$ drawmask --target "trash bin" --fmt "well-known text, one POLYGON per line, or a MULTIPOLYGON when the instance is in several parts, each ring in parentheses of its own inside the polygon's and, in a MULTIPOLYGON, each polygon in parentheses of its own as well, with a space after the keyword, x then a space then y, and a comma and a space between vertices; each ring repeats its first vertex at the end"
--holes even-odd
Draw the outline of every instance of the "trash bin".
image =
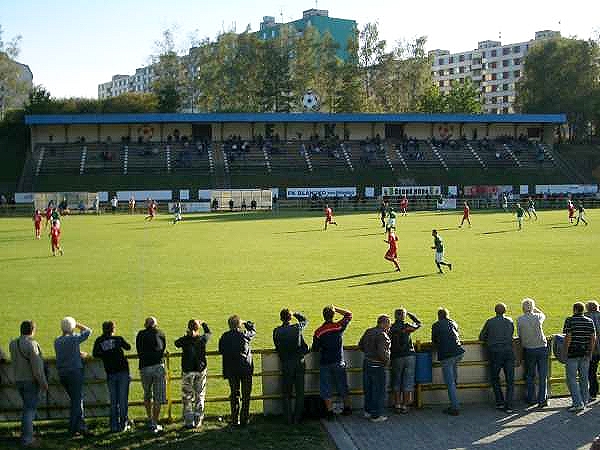
POLYGON ((432 352, 416 352, 416 368, 415 372, 416 378, 416 383, 420 384, 432 382, 432 352))

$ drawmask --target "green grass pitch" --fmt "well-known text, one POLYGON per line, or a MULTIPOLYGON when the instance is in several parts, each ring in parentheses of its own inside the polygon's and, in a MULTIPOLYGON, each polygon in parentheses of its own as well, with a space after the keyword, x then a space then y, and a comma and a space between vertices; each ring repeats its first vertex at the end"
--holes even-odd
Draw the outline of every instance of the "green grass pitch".
MULTIPOLYGON (((422 212, 398 218, 398 251, 402 272, 395 273, 391 264, 383 259, 387 244, 376 213, 337 214, 338 225, 322 232, 323 218, 319 213, 235 213, 186 215, 181 223, 173 226, 170 215, 160 214, 154 222, 144 222, 142 215, 73 216, 62 219, 64 256, 51 257, 47 232, 39 242, 33 239, 33 224, 26 218, 0 219, 0 283, 2 290, 0 342, 4 350, 24 319, 35 319, 38 324, 38 338, 47 356, 53 355, 52 341, 59 333, 59 320, 67 314, 94 328, 94 337, 99 336, 102 320, 115 319, 118 332, 132 342, 147 315, 155 315, 168 338, 168 349, 174 351, 173 341, 184 332, 188 318, 198 318, 207 322, 217 338, 226 328, 226 318, 234 312, 256 323, 258 333, 254 348, 271 348, 272 328, 279 324, 279 311, 283 306, 306 313, 310 321, 307 336, 322 322, 321 311, 324 305, 333 303, 352 310, 355 318, 345 334, 345 345, 355 345, 365 328, 374 325, 377 314, 388 313, 403 305, 423 319, 424 327, 414 338, 428 341, 437 306, 446 306, 461 327, 463 339, 475 339, 484 321, 493 314, 493 305, 500 300, 508 304, 508 315, 518 316, 522 297, 533 297, 548 316, 545 326, 546 334, 558 333, 575 300, 599 299, 598 271, 600 267, 600 211, 588 210, 589 226, 570 227, 566 211, 540 212, 538 222, 525 220, 524 231, 515 232, 514 214, 472 212, 472 228, 457 229, 461 213, 422 212), (430 229, 437 228, 445 241, 446 258, 454 264, 454 270, 443 275, 436 274, 430 229)), ((209 342, 209 350, 215 350, 218 338, 209 342)), ((91 352, 92 338, 82 348, 91 352)))

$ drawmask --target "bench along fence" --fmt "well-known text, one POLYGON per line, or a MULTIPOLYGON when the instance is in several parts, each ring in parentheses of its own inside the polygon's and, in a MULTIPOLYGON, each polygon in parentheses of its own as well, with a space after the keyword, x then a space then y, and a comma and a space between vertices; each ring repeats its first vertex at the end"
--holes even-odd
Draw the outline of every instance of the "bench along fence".
MULTIPOLYGON (((466 353, 458 368, 458 382, 459 398, 462 403, 493 402, 493 393, 489 384, 488 363, 485 357, 485 347, 478 341, 464 341, 466 353)), ((273 349, 253 350, 255 358, 254 386, 252 400, 253 410, 268 414, 281 414, 281 387, 279 358, 273 349), (262 408, 256 403, 262 401, 262 408)), ((432 361, 431 344, 416 341, 416 348, 418 353, 416 399, 418 406, 444 404, 448 401, 440 364, 432 361)), ((86 358, 85 363, 84 401, 87 417, 108 416, 110 404, 104 369, 101 360, 86 358)), ((59 382, 54 359, 48 359, 49 392, 43 394, 38 409, 39 419, 60 419, 68 417, 69 399, 59 382)), ((22 403, 15 385, 11 367, 9 363, 0 365, 0 421, 20 421, 22 403)), ((178 412, 174 409, 181 403, 180 383, 181 379, 180 363, 181 353, 165 353, 165 362, 167 381, 167 403, 163 409, 165 419, 172 420, 178 412)), ((211 415, 211 403, 228 403, 228 387, 221 375, 220 355, 215 352, 207 352, 208 360, 207 404, 206 409, 207 415, 211 415)), ((363 408, 362 374, 363 354, 355 345, 344 349, 351 399, 354 408, 363 408)), ((319 381, 318 354, 313 353, 306 355, 305 395, 318 394, 319 381)), ((129 355, 132 380, 129 406, 143 406, 143 401, 136 356, 129 355)), ((548 393, 550 397, 565 392, 565 379, 562 371, 559 377, 553 375, 552 368, 554 358, 548 357, 549 379, 548 393)), ((522 398, 524 391, 523 363, 516 368, 515 383, 515 398, 522 398)))

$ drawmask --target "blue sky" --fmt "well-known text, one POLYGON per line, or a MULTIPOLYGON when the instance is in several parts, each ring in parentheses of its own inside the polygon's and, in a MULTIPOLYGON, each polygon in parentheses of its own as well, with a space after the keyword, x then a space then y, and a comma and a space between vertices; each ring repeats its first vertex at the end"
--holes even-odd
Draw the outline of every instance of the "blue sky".
MULTIPOLYGON (((0 23, 5 41, 16 35, 22 35, 20 61, 29 65, 34 75, 34 83, 43 85, 55 96, 74 96, 97 97, 97 84, 107 81, 116 73, 133 74, 136 68, 148 64, 150 55, 156 52, 154 44, 166 28, 175 28, 180 49, 188 48, 191 35, 214 38, 221 30, 236 26, 238 31, 243 31, 249 23, 254 31, 258 29, 262 16, 270 15, 287 22, 301 17, 303 10, 315 7, 315 1, 259 0, 246 1, 158 0, 56 0, 45 2, 38 0, 0 0, 0 23)), ((600 27, 600 4, 592 0, 530 2, 526 1, 506 0, 495 4, 472 0, 455 1, 333 0, 320 0, 317 7, 329 10, 330 16, 357 20, 359 26, 370 21, 378 21, 382 37, 391 42, 420 35, 428 35, 428 49, 443 48, 454 52, 474 49, 480 40, 501 38, 502 43, 522 42, 533 38, 535 31, 546 29, 559 30, 565 36, 576 35, 583 38, 596 36, 600 27)))

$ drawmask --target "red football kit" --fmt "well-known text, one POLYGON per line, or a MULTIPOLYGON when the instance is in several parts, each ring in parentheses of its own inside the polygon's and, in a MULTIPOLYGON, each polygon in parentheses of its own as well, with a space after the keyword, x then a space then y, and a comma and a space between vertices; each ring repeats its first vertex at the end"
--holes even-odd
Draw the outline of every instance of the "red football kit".
POLYGON ((385 255, 386 260, 387 259, 393 259, 397 258, 397 243, 395 234, 391 233, 388 233, 388 237, 387 241, 389 245, 389 248, 385 255))

